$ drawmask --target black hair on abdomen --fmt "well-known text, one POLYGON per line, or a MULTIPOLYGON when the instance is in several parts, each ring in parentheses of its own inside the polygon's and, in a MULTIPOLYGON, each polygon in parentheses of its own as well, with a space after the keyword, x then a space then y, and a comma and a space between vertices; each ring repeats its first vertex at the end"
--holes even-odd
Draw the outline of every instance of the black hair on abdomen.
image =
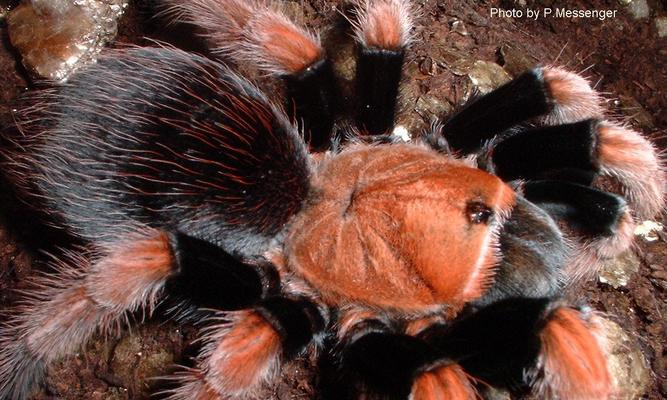
POLYGON ((127 233, 136 223, 169 230, 178 230, 222 245, 230 251, 255 252, 275 236, 299 209, 308 191, 308 165, 306 148, 300 135, 281 110, 275 106, 254 86, 218 62, 173 48, 131 48, 108 51, 96 64, 72 76, 64 85, 32 94, 26 101, 33 104, 16 117, 23 136, 17 138, 17 150, 5 155, 3 163, 10 176, 25 188, 31 197, 40 198, 49 211, 55 212, 72 232, 89 240, 103 240, 127 233))

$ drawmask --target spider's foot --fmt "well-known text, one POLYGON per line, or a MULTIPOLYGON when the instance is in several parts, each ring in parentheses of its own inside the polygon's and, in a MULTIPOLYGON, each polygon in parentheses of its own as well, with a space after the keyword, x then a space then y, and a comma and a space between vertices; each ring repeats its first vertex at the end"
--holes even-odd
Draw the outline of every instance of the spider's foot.
POLYGON ((282 297, 273 297, 265 300, 255 309, 221 314, 217 318, 221 323, 211 325, 203 330, 203 347, 198 359, 198 368, 179 373, 173 378, 179 382, 181 387, 171 392, 172 399, 189 398, 185 397, 184 386, 206 397, 212 393, 217 395, 242 396, 248 395, 274 379, 283 361, 301 353, 313 342, 326 325, 325 315, 319 307, 305 298, 293 299, 282 297))
POLYGON ((206 374, 206 381, 215 392, 222 394, 241 395, 271 380, 279 368, 281 356, 281 339, 279 334, 272 325, 257 312, 245 311, 235 315, 227 327, 210 332, 205 338, 207 343, 202 352, 202 356, 205 360, 202 368, 206 374))
POLYGON ((541 350, 533 376, 537 377, 533 385, 540 398, 556 398, 561 399, 584 400, 594 399, 599 400, 612 398, 613 386, 602 347, 600 335, 593 317, 587 319, 582 312, 568 307, 559 307, 551 312, 546 319, 546 323, 539 334, 541 345, 541 350))
POLYGON ((450 364, 433 368, 418 375, 413 384, 410 399, 417 400, 469 400, 478 398, 477 393, 470 380, 462 368, 456 364, 450 364))
POLYGON ((625 197, 635 214, 642 219, 652 218, 663 210, 665 201, 664 196, 667 179, 663 162, 659 157, 654 146, 637 132, 626 127, 604 121, 598 128, 598 136, 599 140, 598 153, 601 175, 610 177, 616 180, 620 186, 620 191, 625 197))

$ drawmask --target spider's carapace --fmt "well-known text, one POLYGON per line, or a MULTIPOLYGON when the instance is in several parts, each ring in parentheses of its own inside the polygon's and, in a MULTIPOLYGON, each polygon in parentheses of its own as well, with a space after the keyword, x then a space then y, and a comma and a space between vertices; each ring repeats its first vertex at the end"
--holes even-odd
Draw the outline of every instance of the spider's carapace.
POLYGON ((313 174, 310 194, 303 210, 289 230, 285 246, 288 257, 288 267, 314 285, 328 303, 340 305, 350 301, 407 313, 434 313, 445 305, 456 310, 466 303, 479 297, 492 281, 493 268, 499 263, 499 230, 514 204, 515 192, 498 178, 465 163, 412 144, 357 146, 322 161, 313 174))

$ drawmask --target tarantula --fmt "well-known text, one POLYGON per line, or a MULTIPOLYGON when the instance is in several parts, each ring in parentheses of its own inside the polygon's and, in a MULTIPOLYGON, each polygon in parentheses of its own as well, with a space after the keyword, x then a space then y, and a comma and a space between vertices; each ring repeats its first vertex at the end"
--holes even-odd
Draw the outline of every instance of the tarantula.
POLYGON ((558 297, 567 283, 593 272, 599 260, 616 255, 630 246, 634 218, 652 218, 663 206, 664 173, 653 146, 634 130, 605 120, 600 97, 581 76, 553 67, 540 67, 475 100, 412 143, 396 142, 391 136, 403 61, 410 39, 412 15, 408 0, 360 1, 353 25, 357 44, 355 101, 344 103, 333 67, 317 37, 288 19, 275 5, 243 0, 169 0, 171 12, 202 29, 215 52, 280 77, 287 92, 284 107, 274 104, 255 86, 216 60, 166 46, 109 50, 100 60, 62 85, 32 93, 15 117, 20 134, 2 154, 2 167, 27 201, 46 211, 49 221, 85 242, 84 250, 73 250, 57 265, 59 272, 41 278, 0 334, 0 398, 25 399, 50 363, 79 349, 95 332, 114 334, 135 312, 151 313, 163 298, 178 299, 180 316, 201 322, 201 350, 193 365, 173 376, 179 385, 165 394, 170 399, 246 398, 274 379, 283 362, 307 353, 328 355, 332 372, 324 398, 470 399, 487 385, 558 399, 608 399, 614 393, 595 314, 585 307, 567 305, 558 297), (359 135, 339 138, 336 121, 346 117, 357 123, 359 135))

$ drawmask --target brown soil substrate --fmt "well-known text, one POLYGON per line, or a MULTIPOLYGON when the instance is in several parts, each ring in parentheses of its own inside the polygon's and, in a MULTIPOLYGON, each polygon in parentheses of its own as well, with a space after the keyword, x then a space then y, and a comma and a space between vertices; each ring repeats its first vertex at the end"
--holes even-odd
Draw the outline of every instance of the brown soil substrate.
MULTIPOLYGON (((648 18, 635 20, 618 1, 527 1, 528 7, 564 6, 570 8, 619 10, 616 17, 608 20, 540 19, 536 21, 490 17, 490 7, 520 7, 513 1, 417 1, 421 15, 417 22, 415 43, 410 52, 402 96, 402 113, 398 121, 417 131, 427 127, 434 113, 446 113, 463 101, 472 89, 466 74, 474 60, 497 62, 513 75, 533 65, 555 63, 586 74, 608 98, 612 113, 622 117, 654 139, 661 149, 666 148, 667 106, 667 39, 658 37, 655 18, 666 16, 664 5, 657 0, 647 1, 651 12, 648 18)), ((175 363, 187 363, 194 350, 190 343, 197 334, 194 328, 156 318, 112 341, 93 340, 82 353, 49 369, 48 380, 34 399, 145 399, 159 384, 147 378, 171 372, 175 363)), ((632 336, 648 361, 651 369, 650 383, 643 398, 658 399, 667 397, 667 369, 666 344, 667 237, 663 235, 653 242, 638 240, 639 270, 625 287, 617 288, 598 282, 590 282, 580 291, 594 308, 607 314, 632 336)), ((9 185, 3 179, 0 183, 0 307, 11 309, 18 297, 13 290, 25 287, 27 278, 46 268, 44 250, 58 253, 58 246, 68 246, 69 240, 39 224, 34 214, 17 202, 9 185)), ((200 41, 193 39, 188 29, 179 28, 177 33, 152 17, 156 0, 132 1, 120 25, 119 42, 146 45, 150 37, 168 41, 180 46, 201 51, 204 47, 200 41)), ((342 1, 318 0, 286 1, 288 6, 314 29, 322 29, 335 23, 337 27, 324 35, 328 46, 344 62, 351 54, 344 20, 336 10, 345 9, 342 1)), ((30 86, 27 76, 9 45, 3 24, 0 52, 0 123, 3 128, 11 123, 10 109, 16 96, 30 86)), ((314 397, 315 380, 309 360, 300 360, 286 367, 282 383, 266 393, 266 398, 285 399, 314 397)), ((0 8, 8 6, 10 1, 0 0, 0 8)))

